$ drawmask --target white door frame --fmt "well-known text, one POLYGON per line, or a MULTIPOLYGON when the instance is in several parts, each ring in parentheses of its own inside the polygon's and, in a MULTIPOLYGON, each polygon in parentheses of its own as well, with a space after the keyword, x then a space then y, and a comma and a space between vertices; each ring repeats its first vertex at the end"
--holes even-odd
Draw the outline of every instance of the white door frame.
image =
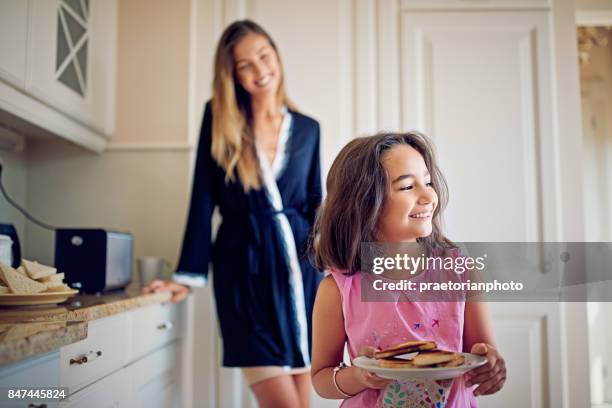
MULTIPOLYGON (((577 27, 582 26, 586 27, 599 26, 612 26, 612 6, 610 9, 588 10, 576 10, 575 17, 575 22, 577 27)), ((587 92, 592 94, 593 90, 592 85, 589 85, 586 90, 587 92)), ((586 335, 590 335, 587 329, 586 335)), ((589 372, 590 370, 590 361, 589 363, 589 372)), ((585 309, 587 304, 584 304, 585 309)), ((612 228, 612 225, 609 226, 612 228)))

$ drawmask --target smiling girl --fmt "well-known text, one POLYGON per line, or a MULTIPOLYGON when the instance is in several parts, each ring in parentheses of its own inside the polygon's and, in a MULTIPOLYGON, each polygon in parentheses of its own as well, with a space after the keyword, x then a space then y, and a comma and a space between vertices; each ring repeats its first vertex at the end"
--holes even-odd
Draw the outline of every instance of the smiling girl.
POLYGON ((327 180, 327 196, 316 217, 313 243, 315 263, 319 269, 332 272, 320 285, 314 306, 312 379, 315 390, 323 397, 345 399, 342 407, 447 407, 460 408, 477 406, 474 396, 492 394, 502 388, 506 377, 505 363, 496 348, 486 304, 475 301, 443 301, 427 302, 405 301, 363 301, 361 295, 362 274, 366 273, 361 270, 362 243, 375 242, 388 244, 416 242, 429 253, 454 247, 441 231, 440 219, 447 200, 446 183, 436 163, 432 145, 425 136, 415 132, 402 134, 383 134, 355 139, 342 149, 331 168, 327 180), (440 381, 395 381, 381 378, 355 366, 345 367, 342 356, 346 344, 351 361, 359 355, 372 356, 373 351, 410 340, 435 340, 439 348, 458 352, 467 351, 486 356, 487 364, 470 372, 466 377, 440 381))

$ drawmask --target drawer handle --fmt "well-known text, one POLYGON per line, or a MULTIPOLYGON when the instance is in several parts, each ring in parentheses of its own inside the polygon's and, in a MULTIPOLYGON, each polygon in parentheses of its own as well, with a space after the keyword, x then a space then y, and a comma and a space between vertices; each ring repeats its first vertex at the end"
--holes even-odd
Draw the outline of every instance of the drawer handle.
POLYGON ((174 324, 172 321, 167 321, 169 322, 166 322, 157 326, 157 329, 162 331, 167 330, 169 330, 173 328, 174 324))
POLYGON ((70 359, 70 365, 77 364, 81 365, 90 362, 94 360, 102 355, 102 351, 98 350, 100 351, 91 351, 75 359, 70 359))
POLYGON ((30 404, 29 403, 28 408, 47 408, 47 404, 42 404, 38 405, 34 404, 30 404))

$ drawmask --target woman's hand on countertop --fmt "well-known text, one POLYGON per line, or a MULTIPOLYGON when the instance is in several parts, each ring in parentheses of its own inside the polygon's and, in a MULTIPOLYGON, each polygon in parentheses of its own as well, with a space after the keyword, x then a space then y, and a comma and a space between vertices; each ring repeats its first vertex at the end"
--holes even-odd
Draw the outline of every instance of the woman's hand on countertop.
POLYGON ((142 292, 146 294, 151 293, 165 292, 167 291, 172 293, 171 303, 177 303, 185 299, 188 295, 190 291, 188 287, 172 281, 155 280, 146 286, 142 288, 142 292))

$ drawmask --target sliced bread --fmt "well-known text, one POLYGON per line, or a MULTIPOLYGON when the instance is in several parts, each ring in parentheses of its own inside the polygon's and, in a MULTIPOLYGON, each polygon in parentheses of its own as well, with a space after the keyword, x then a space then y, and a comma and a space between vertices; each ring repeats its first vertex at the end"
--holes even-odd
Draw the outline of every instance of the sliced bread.
POLYGON ((38 281, 42 283, 46 283, 55 282, 62 283, 64 278, 64 273, 58 273, 51 275, 40 278, 38 281))
POLYGON ((44 291, 47 292, 61 292, 72 291, 73 289, 69 286, 65 284, 62 283, 62 284, 54 286, 50 286, 44 291))
POLYGON ((57 272, 56 268, 40 264, 36 262, 29 261, 24 259, 22 260, 22 264, 25 268, 28 275, 31 279, 39 279, 53 275, 57 272))
POLYGON ((0 264, 0 276, 10 289, 12 293, 19 294, 24 294, 39 293, 46 289, 46 285, 24 276, 8 265, 0 264))

